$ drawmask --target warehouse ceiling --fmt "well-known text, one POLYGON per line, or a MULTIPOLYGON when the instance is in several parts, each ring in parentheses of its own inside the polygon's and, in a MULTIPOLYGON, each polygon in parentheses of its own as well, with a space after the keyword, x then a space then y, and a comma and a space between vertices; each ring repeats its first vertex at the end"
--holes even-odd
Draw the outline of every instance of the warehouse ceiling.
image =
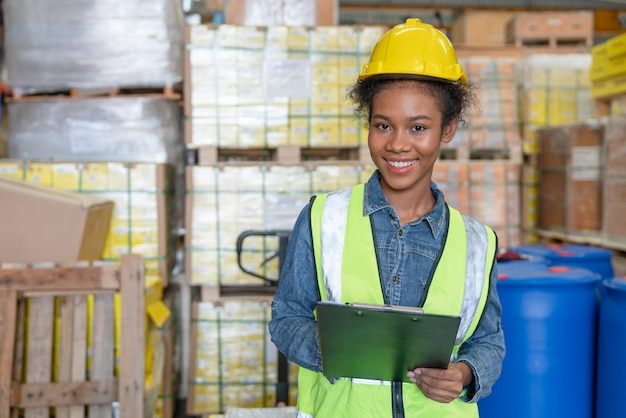
POLYGON ((413 8, 417 7, 440 8, 505 8, 528 9, 626 9, 626 0, 339 0, 339 7, 349 6, 370 7, 374 8, 389 7, 404 7, 413 8))

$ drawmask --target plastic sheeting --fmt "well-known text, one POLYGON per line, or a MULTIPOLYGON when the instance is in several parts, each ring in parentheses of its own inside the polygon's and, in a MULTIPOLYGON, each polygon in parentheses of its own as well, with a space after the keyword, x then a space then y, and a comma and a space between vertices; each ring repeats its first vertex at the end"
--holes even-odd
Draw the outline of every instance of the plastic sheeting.
POLYGON ((232 408, 227 411, 225 417, 228 418, 294 418, 297 416, 297 409, 294 407, 277 407, 275 408, 232 408))
POLYGON ((50 101, 44 102, 20 102, 8 104, 9 119, 8 148, 9 158, 36 161, 99 161, 165 163, 181 163, 184 152, 181 124, 181 109, 176 101, 139 97, 112 98, 50 101))
POLYGON ((5 28, 5 55, 8 82, 14 88, 22 88, 25 94, 51 90, 79 88, 152 87, 170 86, 182 80, 183 32, 184 21, 181 3, 176 0, 55 0, 4 0, 3 5, 5 28))

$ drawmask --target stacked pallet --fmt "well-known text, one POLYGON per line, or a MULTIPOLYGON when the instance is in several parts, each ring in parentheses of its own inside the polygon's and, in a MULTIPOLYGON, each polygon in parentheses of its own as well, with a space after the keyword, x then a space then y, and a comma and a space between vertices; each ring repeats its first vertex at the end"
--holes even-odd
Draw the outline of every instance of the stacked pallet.
POLYGON ((592 11, 565 11, 563 12, 540 12, 518 13, 513 15, 506 28, 507 42, 520 47, 548 47, 552 48, 564 46, 578 46, 584 49, 588 49, 593 45, 594 23, 594 15, 592 11))
MULTIPOLYGON (((176 204, 183 187, 176 187, 182 176, 174 171, 183 165, 184 151, 182 133, 179 85, 182 81, 183 23, 181 5, 174 0, 158 0, 147 5, 141 1, 92 2, 88 8, 77 7, 74 1, 55 3, 37 1, 27 4, 11 0, 3 3, 5 30, 4 46, 7 81, 13 93, 7 100, 7 158, 0 161, 1 175, 77 194, 99 195, 115 204, 108 234, 100 259, 118 264, 124 255, 132 252, 141 255, 145 265, 147 282, 166 288, 176 265, 176 238, 171 231, 182 226, 182 205, 176 204)), ((171 367, 171 356, 165 356, 163 337, 157 330, 162 324, 152 318, 146 331, 148 338, 155 337, 144 351, 147 365, 144 396, 146 413, 152 415, 156 409, 163 374, 171 367)), ((111 334, 111 342, 119 339, 111 334)), ((123 313, 117 311, 118 321, 123 313)))

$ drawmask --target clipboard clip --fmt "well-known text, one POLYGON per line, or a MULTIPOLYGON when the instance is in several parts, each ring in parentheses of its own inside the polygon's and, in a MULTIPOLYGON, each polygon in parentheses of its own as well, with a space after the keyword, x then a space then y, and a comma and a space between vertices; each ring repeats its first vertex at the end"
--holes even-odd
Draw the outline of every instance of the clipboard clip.
MULTIPOLYGON (((423 308, 419 307, 414 307, 394 305, 386 304, 382 305, 362 303, 353 303, 347 302, 346 305, 357 309, 356 315, 362 316, 363 312, 360 308, 367 310, 375 310, 393 312, 414 313, 418 315, 424 313, 423 308)), ((411 319, 415 321, 420 319, 416 316, 411 319)))

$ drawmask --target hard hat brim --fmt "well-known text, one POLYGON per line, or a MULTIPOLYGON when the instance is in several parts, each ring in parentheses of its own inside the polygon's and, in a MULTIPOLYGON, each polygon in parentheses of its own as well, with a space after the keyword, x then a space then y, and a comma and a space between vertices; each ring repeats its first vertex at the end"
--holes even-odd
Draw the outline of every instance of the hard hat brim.
POLYGON ((459 84, 465 87, 469 86, 468 85, 468 80, 464 73, 459 80, 452 80, 422 75, 400 73, 396 74, 390 73, 383 74, 363 75, 361 73, 359 76, 359 81, 370 80, 411 80, 433 82, 442 82, 452 84, 459 84))

